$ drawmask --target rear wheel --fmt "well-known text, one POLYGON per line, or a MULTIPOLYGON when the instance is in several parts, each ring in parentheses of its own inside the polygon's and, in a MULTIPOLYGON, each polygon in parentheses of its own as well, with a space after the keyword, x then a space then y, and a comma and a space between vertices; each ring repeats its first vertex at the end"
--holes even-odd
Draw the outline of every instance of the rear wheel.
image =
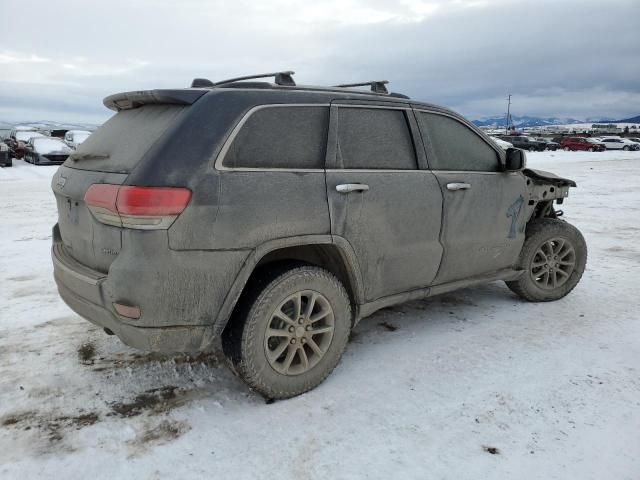
POLYGON ((223 336, 223 347, 234 371, 253 389, 268 398, 283 399, 301 394, 317 386, 328 376, 338 363, 347 343, 351 326, 351 307, 347 293, 338 279, 328 271, 314 266, 302 266, 269 273, 249 287, 249 292, 240 299, 239 309, 223 336))
POLYGON ((516 268, 525 271, 517 280, 505 283, 511 290, 526 300, 536 302, 557 300, 567 295, 579 282, 586 266, 587 254, 586 242, 578 229, 565 221, 547 218, 531 222, 527 227, 525 242, 516 268))
POLYGON ((630 147, 628 146, 624 146, 623 149, 625 151, 629 151, 630 149, 630 147))
POLYGON ((564 149, 562 150, 566 151, 570 151, 570 148, 568 147, 564 147, 564 149))

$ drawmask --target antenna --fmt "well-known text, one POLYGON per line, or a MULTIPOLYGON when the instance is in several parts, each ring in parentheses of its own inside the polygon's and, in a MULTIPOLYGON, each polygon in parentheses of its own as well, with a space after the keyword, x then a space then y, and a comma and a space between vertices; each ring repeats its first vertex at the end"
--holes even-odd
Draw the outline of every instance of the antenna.
POLYGON ((509 134, 510 118, 510 111, 511 99, 512 95, 510 94, 508 94, 508 103, 507 116, 506 121, 507 119, 506 126, 506 132, 507 136, 509 134))

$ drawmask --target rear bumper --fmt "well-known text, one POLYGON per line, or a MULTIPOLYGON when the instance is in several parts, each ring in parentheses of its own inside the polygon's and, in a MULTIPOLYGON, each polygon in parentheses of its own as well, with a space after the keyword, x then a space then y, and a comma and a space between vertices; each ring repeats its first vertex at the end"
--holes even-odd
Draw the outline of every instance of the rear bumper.
POLYGON ((134 348, 146 351, 171 352, 190 352, 201 351, 210 346, 213 340, 213 327, 200 325, 190 326, 142 327, 129 324, 135 320, 121 318, 115 311, 106 294, 104 286, 107 276, 87 268, 65 253, 61 243, 55 242, 52 248, 52 257, 54 269, 54 276, 60 296, 73 311, 93 324, 110 330, 119 337, 122 342, 134 348))

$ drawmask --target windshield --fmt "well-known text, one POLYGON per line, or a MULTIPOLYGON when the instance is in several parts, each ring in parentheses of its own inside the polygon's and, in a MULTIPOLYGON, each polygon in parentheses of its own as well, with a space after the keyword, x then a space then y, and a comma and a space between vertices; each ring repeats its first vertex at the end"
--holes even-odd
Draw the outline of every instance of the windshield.
POLYGON ((592 138, 587 138, 587 141, 591 143, 601 143, 597 140, 592 138))
POLYGON ((42 137, 46 136, 38 132, 32 131, 18 131, 15 136, 16 140, 24 142, 28 141, 30 138, 35 137, 42 137))
POLYGON ((71 149, 62 141, 58 139, 54 138, 37 138, 33 140, 34 150, 40 153, 45 154, 55 152, 61 152, 70 153, 71 149))

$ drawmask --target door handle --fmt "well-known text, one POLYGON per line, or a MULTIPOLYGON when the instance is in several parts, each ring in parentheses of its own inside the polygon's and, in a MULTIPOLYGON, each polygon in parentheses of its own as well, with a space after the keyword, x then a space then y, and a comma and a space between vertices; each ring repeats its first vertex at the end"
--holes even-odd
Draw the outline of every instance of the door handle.
POLYGON ((457 182, 453 183, 448 183, 447 185, 447 189, 451 191, 463 190, 470 189, 471 185, 468 183, 460 183, 457 182))
POLYGON ((348 184, 340 184, 336 186, 336 190, 340 193, 360 192, 369 191, 369 186, 365 184, 355 183, 350 183, 348 184))

